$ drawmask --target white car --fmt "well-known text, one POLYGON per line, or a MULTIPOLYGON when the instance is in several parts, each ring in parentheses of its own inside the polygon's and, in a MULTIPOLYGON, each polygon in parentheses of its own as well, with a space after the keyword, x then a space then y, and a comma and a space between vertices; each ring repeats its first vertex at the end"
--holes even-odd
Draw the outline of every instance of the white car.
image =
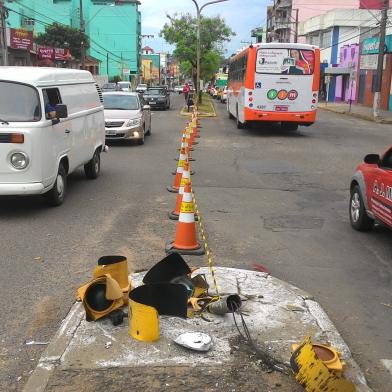
POLYGON ((116 84, 121 88, 122 91, 126 92, 130 92, 132 90, 130 82, 124 81, 120 81, 116 84))
POLYGON ((175 85, 174 92, 178 92, 180 95, 183 91, 184 85, 177 85, 176 87, 175 85))
POLYGON ((136 92, 143 93, 148 89, 148 88, 147 84, 138 84, 136 88, 136 92))
POLYGON ((220 99, 221 103, 226 103, 227 101, 227 87, 224 87, 223 91, 222 89, 221 97, 220 99))
POLYGON ((0 195, 20 195, 45 194, 48 203, 58 207, 64 200, 67 187, 67 176, 78 168, 83 166, 87 178, 96 179, 100 172, 100 153, 105 150, 105 135, 102 93, 90 72, 81 70, 37 67, 0 67, 0 195))
POLYGON ((103 92, 106 140, 135 140, 140 144, 144 144, 145 136, 151 134, 151 113, 149 105, 144 105, 143 101, 138 93, 116 92, 103 92))

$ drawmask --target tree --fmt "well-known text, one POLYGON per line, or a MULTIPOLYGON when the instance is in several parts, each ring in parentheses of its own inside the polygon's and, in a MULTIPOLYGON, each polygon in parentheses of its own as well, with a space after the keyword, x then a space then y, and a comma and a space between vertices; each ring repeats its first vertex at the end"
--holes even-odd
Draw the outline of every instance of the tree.
POLYGON ((63 25, 57 23, 53 23, 52 25, 45 27, 45 33, 41 33, 36 37, 35 42, 40 45, 46 45, 46 46, 63 48, 65 43, 67 43, 71 53, 74 58, 81 59, 81 42, 83 41, 86 49, 90 48, 89 47, 89 40, 87 36, 79 31, 79 30, 69 26, 63 25))
MULTIPOLYGON (((174 14, 173 16, 167 15, 169 22, 165 24, 160 34, 168 43, 176 45, 176 48, 173 53, 181 64, 183 70, 192 74, 195 83, 196 85, 197 47, 197 19, 188 14, 182 15, 174 14)), ((231 36, 236 35, 221 17, 202 17, 200 28, 201 56, 201 79, 208 79, 212 77, 219 67, 221 56, 223 53, 223 46, 224 42, 229 41, 231 36)))

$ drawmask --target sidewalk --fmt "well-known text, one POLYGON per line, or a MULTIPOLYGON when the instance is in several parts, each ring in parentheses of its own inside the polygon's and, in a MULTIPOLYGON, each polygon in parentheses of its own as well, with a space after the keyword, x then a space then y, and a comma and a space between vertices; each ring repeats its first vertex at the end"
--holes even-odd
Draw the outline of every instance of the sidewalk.
MULTIPOLYGON (((344 114, 354 117, 359 118, 370 121, 375 121, 373 115, 373 108, 367 107, 357 104, 352 104, 351 106, 347 103, 331 103, 319 102, 319 108, 337 113, 344 114)), ((383 109, 380 113, 380 119, 375 122, 387 124, 392 124, 392 111, 383 111, 383 109)))
MULTIPOLYGON (((299 392, 304 390, 295 380, 290 369, 286 374, 278 371, 271 372, 263 370, 262 363, 241 339, 233 321, 233 315, 217 316, 207 313, 202 317, 184 319, 160 316, 160 341, 153 343, 138 342, 128 336, 128 320, 116 328, 106 319, 95 322, 86 322, 83 306, 76 302, 42 356, 37 366, 24 388, 24 392, 124 391, 128 390, 147 391, 262 391, 299 392), (172 340, 184 331, 204 332, 212 336, 213 346, 210 351, 203 353, 188 350, 175 344, 172 340)), ((267 356, 283 366, 289 368, 291 343, 300 341, 306 336, 311 336, 314 342, 328 342, 342 353, 342 358, 347 364, 343 375, 355 384, 358 392, 370 392, 363 375, 342 338, 318 303, 302 290, 264 273, 246 270, 219 267, 215 271, 220 293, 239 293, 243 299, 243 313, 251 335, 257 345, 267 356)), ((135 287, 141 284, 144 273, 132 274, 132 281, 135 287)), ((209 268, 200 268, 197 273, 204 273, 212 288, 209 268)))

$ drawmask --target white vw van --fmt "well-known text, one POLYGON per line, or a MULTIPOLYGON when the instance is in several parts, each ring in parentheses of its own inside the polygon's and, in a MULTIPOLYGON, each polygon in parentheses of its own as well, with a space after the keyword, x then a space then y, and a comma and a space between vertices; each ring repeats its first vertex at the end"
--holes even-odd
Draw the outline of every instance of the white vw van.
POLYGON ((80 70, 32 67, 0 67, 0 195, 13 195, 44 194, 51 205, 60 205, 63 201, 66 193, 67 175, 83 165, 87 178, 94 179, 98 177, 100 170, 100 154, 105 148, 105 129, 102 93, 89 72, 80 70))

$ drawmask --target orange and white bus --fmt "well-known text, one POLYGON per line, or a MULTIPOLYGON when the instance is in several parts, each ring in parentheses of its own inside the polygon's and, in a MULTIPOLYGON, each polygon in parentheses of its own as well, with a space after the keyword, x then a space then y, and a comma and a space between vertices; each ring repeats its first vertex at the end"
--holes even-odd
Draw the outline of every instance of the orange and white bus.
POLYGON ((236 118, 238 128, 242 128, 251 122, 279 122, 284 129, 297 129, 299 125, 309 126, 316 121, 320 73, 320 48, 311 45, 292 43, 263 43, 252 45, 230 59, 228 81, 227 110, 231 118, 236 118))

